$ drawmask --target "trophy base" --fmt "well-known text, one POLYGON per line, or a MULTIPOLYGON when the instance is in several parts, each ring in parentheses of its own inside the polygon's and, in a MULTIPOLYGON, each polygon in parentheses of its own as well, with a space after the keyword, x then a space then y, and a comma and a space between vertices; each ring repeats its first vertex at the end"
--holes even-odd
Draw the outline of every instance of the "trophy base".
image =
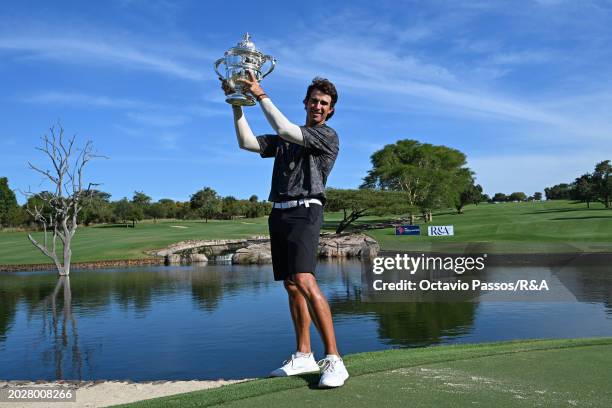
POLYGON ((227 96, 226 101, 228 103, 237 106, 253 106, 257 103, 256 102, 253 97, 239 93, 235 93, 227 96))

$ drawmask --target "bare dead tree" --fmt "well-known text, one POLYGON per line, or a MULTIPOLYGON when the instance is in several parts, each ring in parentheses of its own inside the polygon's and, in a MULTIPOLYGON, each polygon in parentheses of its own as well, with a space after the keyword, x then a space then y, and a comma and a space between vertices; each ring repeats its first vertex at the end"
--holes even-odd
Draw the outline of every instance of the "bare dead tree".
MULTIPOLYGON (((80 149, 75 146, 75 136, 65 138, 63 126, 59 124, 50 128, 49 133, 41 137, 42 147, 35 148, 44 153, 50 161, 52 166, 51 170, 38 167, 28 162, 30 168, 46 177, 51 182, 53 190, 46 194, 38 194, 43 203, 40 207, 36 205, 26 210, 43 228, 44 240, 41 244, 28 233, 28 238, 36 248, 53 261, 60 276, 69 275, 72 255, 71 244, 78 225, 77 221, 79 212, 83 207, 84 202, 92 193, 91 187, 99 184, 90 183, 84 188, 83 172, 85 167, 93 158, 102 157, 93 153, 93 145, 91 141, 87 141, 84 148, 80 149), (58 239, 62 245, 62 257, 58 256, 58 239), (50 240, 47 235, 52 235, 50 240)), ((33 196, 30 190, 26 195, 33 196)))

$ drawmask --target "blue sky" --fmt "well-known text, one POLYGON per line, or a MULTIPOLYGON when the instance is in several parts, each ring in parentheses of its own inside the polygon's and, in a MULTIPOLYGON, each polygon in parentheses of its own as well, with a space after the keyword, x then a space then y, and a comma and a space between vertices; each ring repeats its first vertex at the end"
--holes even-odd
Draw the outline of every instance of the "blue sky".
MULTIPOLYGON (((434 144, 443 144, 463 151, 486 193, 523 191, 529 194, 591 170, 596 162, 612 158, 612 29, 612 2, 575 1, 371 2, 232 2, 231 9, 222 2, 131 0, 101 2, 61 1, 1 2, 0 7, 0 149, 0 176, 8 177, 11 188, 37 191, 47 188, 40 176, 27 168, 27 161, 44 166, 44 156, 35 150, 41 136, 58 120, 81 144, 92 139, 97 151, 110 159, 94 161, 87 170, 87 180, 96 182, 116 200, 140 190, 157 199, 189 200, 190 194, 207 185, 224 195, 267 198, 273 161, 237 148, 229 104, 225 104, 212 64, 248 30, 258 48, 278 58, 277 68, 261 85, 290 120, 302 125, 305 118, 302 102, 306 86, 316 74, 335 81, 340 94, 335 116, 329 123, 340 135, 341 151, 327 186, 356 188, 370 168, 369 156, 386 144, 407 138, 434 144)), ((256 135, 271 132, 258 106, 245 110, 256 135)))

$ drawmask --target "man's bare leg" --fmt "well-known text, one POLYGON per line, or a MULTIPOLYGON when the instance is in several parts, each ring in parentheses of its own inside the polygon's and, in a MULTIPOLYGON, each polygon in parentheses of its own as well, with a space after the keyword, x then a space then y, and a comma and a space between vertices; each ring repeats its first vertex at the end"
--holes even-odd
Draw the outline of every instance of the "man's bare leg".
POLYGON ((289 297, 289 306, 296 336, 297 349, 296 353, 292 354, 291 359, 284 362, 283 366, 271 372, 269 376, 276 377, 283 377, 302 374, 306 373, 319 372, 320 369, 311 351, 310 334, 310 325, 312 321, 308 308, 307 303, 296 284, 289 279, 285 279, 284 285, 289 297))
POLYGON ((284 286, 288 293, 290 310, 296 336, 297 348, 296 350, 303 353, 311 353, 310 330, 311 318, 306 301, 296 285, 289 279, 284 280, 284 286))
MULTIPOLYGON (((294 324, 296 328, 296 332, 301 331, 297 334, 298 340, 298 347, 300 347, 300 336, 304 338, 303 331, 308 332, 310 322, 310 318, 304 330, 304 305, 306 303, 306 310, 315 324, 324 344, 326 354, 339 355, 337 348, 331 312, 329 305, 326 299, 320 289, 313 274, 309 273, 298 273, 292 276, 292 281, 297 289, 297 292, 292 289, 287 289, 293 302, 298 305, 295 309, 299 318, 294 320, 294 324)), ((285 288, 293 286, 288 284, 286 279, 285 288)), ((310 350, 310 344, 308 335, 308 353, 310 350)), ((292 306, 292 318, 294 309, 292 306)))

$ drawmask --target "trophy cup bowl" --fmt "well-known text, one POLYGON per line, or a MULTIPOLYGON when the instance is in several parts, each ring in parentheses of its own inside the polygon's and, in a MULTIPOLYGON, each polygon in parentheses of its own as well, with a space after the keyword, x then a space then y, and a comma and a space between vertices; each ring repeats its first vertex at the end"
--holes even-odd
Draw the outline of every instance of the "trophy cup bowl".
POLYGON ((250 36, 247 32, 236 46, 229 49, 224 53, 224 57, 218 59, 214 64, 214 69, 220 80, 225 80, 234 92, 226 96, 226 102, 233 105, 240 106, 252 106, 256 104, 255 100, 252 96, 247 94, 244 89, 244 85, 237 81, 237 79, 244 79, 251 80, 247 71, 252 71, 258 81, 260 81, 272 72, 275 68, 276 60, 269 55, 265 55, 256 49, 250 36), (270 62, 270 66, 266 73, 262 73, 262 69, 267 62, 270 62), (219 73, 219 67, 222 63, 225 67, 225 74, 219 73))

